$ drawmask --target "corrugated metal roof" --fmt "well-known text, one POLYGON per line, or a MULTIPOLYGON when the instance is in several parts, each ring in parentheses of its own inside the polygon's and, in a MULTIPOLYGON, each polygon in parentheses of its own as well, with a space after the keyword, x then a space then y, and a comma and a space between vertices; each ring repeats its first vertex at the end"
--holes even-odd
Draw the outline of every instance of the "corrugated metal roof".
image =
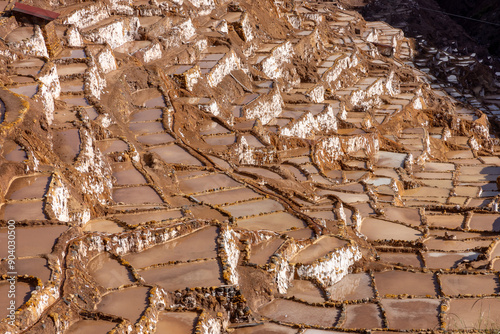
POLYGON ((51 21, 56 19, 60 14, 55 12, 32 6, 17 2, 14 7, 13 10, 14 11, 22 13, 40 18, 51 21))

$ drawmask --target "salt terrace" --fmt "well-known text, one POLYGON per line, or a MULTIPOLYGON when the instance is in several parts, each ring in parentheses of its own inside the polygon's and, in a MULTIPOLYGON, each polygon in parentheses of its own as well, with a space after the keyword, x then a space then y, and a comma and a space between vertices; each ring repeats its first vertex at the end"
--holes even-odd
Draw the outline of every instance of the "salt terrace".
POLYGON ((500 143, 488 124, 496 100, 488 100, 490 108, 481 110, 482 102, 467 103, 414 64, 414 41, 384 22, 366 22, 360 15, 329 2, 282 1, 142 1, 109 1, 30 3, 61 14, 53 21, 34 24, 10 15, 13 3, 7 2, 0 25, 0 57, 5 67, 0 90, 0 260, 0 331, 14 333, 271 333, 407 332, 499 329, 500 325, 500 222, 497 177, 500 173, 500 143), (17 221, 17 286, 15 323, 9 323, 7 308, 7 220, 17 221))

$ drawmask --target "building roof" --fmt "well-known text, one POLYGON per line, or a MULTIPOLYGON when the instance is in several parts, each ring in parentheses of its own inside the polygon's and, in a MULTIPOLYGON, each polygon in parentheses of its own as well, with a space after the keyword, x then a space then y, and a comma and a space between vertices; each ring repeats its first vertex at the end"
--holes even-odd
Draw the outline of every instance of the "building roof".
POLYGON ((32 6, 17 2, 14 7, 12 11, 18 12, 36 17, 51 21, 55 20, 60 14, 55 12, 32 6))

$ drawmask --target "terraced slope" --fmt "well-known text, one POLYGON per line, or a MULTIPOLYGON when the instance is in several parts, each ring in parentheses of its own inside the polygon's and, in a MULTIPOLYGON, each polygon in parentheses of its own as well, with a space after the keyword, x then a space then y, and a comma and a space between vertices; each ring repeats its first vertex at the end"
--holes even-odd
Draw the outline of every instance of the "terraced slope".
POLYGON ((58 56, 50 58, 40 27, 22 26, 9 18, 1 53, 7 70, 1 92, 0 229, 0 295, 8 292, 8 221, 15 220, 17 240, 15 315, 11 318, 2 303, 0 330, 13 333, 180 333, 267 332, 286 333, 385 332, 493 329, 500 323, 499 290, 500 251, 497 177, 500 171, 498 138, 491 134, 488 118, 478 107, 463 102, 413 65, 414 43, 399 30, 383 22, 366 22, 360 15, 329 2, 192 0, 188 1, 87 2, 46 7, 61 13, 54 26, 64 48, 58 56))

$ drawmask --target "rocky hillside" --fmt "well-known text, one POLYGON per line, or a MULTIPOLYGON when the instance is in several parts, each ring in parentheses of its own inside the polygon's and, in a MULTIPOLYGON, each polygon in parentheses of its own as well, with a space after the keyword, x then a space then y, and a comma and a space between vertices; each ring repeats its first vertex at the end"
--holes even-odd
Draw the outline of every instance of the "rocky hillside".
POLYGON ((470 20, 454 16, 450 17, 463 27, 467 33, 481 45, 486 46, 492 55, 500 59, 500 37, 498 33, 500 26, 500 2, 493 0, 489 0, 463 1, 437 0, 437 2, 443 10, 449 13, 474 19, 470 20), (480 21, 485 21, 493 24, 484 23, 480 21))

